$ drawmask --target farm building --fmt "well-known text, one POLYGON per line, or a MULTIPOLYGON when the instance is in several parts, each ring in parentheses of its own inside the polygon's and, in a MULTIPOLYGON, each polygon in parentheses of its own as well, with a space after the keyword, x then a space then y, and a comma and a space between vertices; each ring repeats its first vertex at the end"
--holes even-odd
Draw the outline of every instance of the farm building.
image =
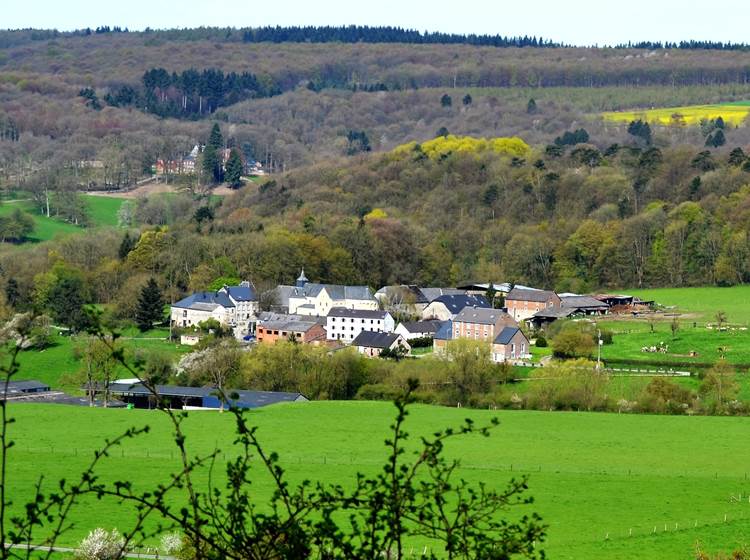
POLYGON ((517 321, 521 321, 527 319, 532 316, 537 312, 543 309, 559 308, 562 302, 559 296, 552 291, 515 287, 507 295, 505 301, 508 313, 517 321))
MULTIPOLYGON (((156 391, 162 399, 167 402, 170 408, 191 410, 212 409, 218 409, 222 407, 216 388, 210 387, 192 387, 157 385, 156 391)), ((300 393, 234 390, 226 390, 227 395, 237 395, 236 399, 231 401, 231 405, 240 408, 257 408, 268 405, 286 402, 305 402, 309 400, 300 393)), ((137 408, 151 409, 156 407, 156 402, 154 397, 148 389, 140 383, 112 383, 109 388, 112 396, 137 408)))
POLYGON ((518 327, 505 327, 497 336, 493 341, 492 350, 492 360, 496 362, 512 362, 531 358, 529 348, 529 341, 523 333, 518 327))
POLYGON ((358 351, 363 354, 370 357, 377 357, 385 350, 394 350, 401 348, 408 354, 411 349, 409 343, 400 334, 366 331, 362 331, 352 342, 353 346, 357 347, 358 351))
POLYGON ((437 332, 441 325, 440 321, 434 320, 426 320, 428 321, 404 322, 399 323, 394 332, 400 334, 407 340, 412 340, 418 338, 432 338, 437 332))
POLYGON ((485 297, 478 295, 455 294, 453 295, 444 295, 437 298, 426 307, 422 314, 422 318, 426 320, 435 320, 444 321, 451 320, 466 307, 490 308, 491 306, 485 297))

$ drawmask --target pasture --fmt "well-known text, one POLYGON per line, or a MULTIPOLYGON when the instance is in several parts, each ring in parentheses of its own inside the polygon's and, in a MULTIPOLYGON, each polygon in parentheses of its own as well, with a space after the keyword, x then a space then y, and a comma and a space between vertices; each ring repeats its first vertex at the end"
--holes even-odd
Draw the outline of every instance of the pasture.
MULTIPOLYGON (((682 559, 691 557, 697 541, 706 549, 726 551, 745 543, 750 523, 747 438, 748 418, 684 417, 516 411, 475 411, 421 405, 412 407, 407 426, 413 437, 459 423, 466 416, 483 423, 496 414, 502 422, 489 439, 472 436, 451 441, 446 450, 449 456, 462 458, 461 477, 501 487, 510 477, 528 473, 533 506, 549 526, 548 542, 544 545, 548 557, 558 559, 682 559)), ((15 508, 22 506, 40 472, 51 487, 58 478, 73 479, 105 437, 111 437, 131 426, 151 425, 151 433, 127 443, 103 462, 99 473, 104 480, 127 479, 141 489, 152 487, 177 467, 166 418, 156 411, 88 409, 60 405, 16 404, 9 409, 18 422, 12 427, 16 445, 11 451, 10 488, 15 508)), ((278 452, 292 482, 308 479, 351 485, 356 472, 374 473, 385 459, 384 441, 394 410, 391 404, 370 402, 315 402, 270 407, 249 413, 267 447, 278 452)), ((231 457, 232 415, 212 412, 190 412, 186 426, 190 451, 203 454, 219 447, 223 456, 231 457)), ((134 515, 129 507, 91 499, 74 510, 75 527, 62 544, 73 544, 95 526, 127 528, 134 515)), ((259 475, 254 494, 260 501, 270 494, 268 479, 259 475)), ((206 482, 206 472, 197 476, 202 485, 206 482)), ((510 510, 511 517, 530 510, 510 510)), ((429 543, 414 541, 415 550, 429 543)))
POLYGON ((711 120, 721 117, 728 125, 737 126, 744 124, 750 112, 750 101, 733 102, 707 105, 689 105, 685 106, 621 111, 612 111, 601 113, 605 121, 629 123, 634 120, 641 119, 652 124, 680 126, 699 124, 702 119, 711 120))
MULTIPOLYGON (((83 348, 86 341, 84 336, 79 335, 73 336, 65 335, 53 330, 53 344, 48 348, 41 350, 31 350, 20 352, 18 359, 23 379, 35 379, 47 383, 55 389, 61 389, 76 393, 80 391, 81 383, 77 380, 76 373, 83 371, 84 365, 82 361, 76 357, 76 348, 83 348)), ((170 354, 176 360, 184 353, 188 352, 191 348, 166 341, 168 329, 155 329, 142 334, 133 328, 121 332, 121 341, 128 355, 135 349, 150 350, 156 350, 170 354)), ((126 377, 133 377, 122 369, 122 375, 126 377)))
MULTIPOLYGON (((2 201, 4 202, 0 207, 0 215, 9 214, 18 208, 29 214, 34 221, 34 228, 28 240, 32 242, 48 241, 59 235, 66 235, 83 231, 84 228, 62 220, 40 214, 39 209, 32 201, 24 199, 2 201)), ((118 212, 124 200, 97 196, 81 195, 86 204, 91 227, 116 227, 118 223, 118 212)))

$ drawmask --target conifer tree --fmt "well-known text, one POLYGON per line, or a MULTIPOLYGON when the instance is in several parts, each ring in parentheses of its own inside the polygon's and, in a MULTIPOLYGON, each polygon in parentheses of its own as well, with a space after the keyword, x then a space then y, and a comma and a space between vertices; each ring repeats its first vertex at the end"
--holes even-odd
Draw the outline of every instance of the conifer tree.
POLYGON ((154 324, 163 321, 163 304, 162 294, 153 276, 142 289, 138 301, 136 312, 136 322, 139 330, 146 331, 152 328, 154 324))
POLYGON ((128 255, 135 247, 137 240, 129 235, 131 234, 127 231, 126 232, 119 247, 118 254, 120 260, 126 259, 128 255))
POLYGON ((218 123, 215 123, 212 127, 207 145, 207 147, 210 146, 217 150, 221 149, 223 146, 223 137, 218 123))
POLYGON ((226 166, 225 179, 233 189, 242 186, 242 180, 241 178, 243 170, 243 163, 239 151, 235 148, 233 148, 227 161, 226 166))

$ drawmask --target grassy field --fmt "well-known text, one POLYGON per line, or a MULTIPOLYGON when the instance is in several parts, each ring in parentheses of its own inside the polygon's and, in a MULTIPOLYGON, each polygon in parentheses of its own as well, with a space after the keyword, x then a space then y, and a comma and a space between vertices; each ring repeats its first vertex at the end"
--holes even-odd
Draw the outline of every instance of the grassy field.
MULTIPOLYGON (((9 200, 0 205, 0 215, 9 214, 19 207, 33 218, 35 225, 34 229, 28 240, 32 242, 38 242, 50 240, 59 235, 65 235, 83 231, 83 228, 53 217, 48 218, 40 214, 38 209, 30 200, 9 200)), ((86 202, 92 227, 114 227, 118 225, 117 214, 124 200, 111 198, 85 195, 81 195, 86 202)))
POLYGON ((647 300, 652 300, 661 305, 676 308, 679 312, 695 314, 697 320, 702 321, 715 322, 716 311, 724 311, 730 323, 750 325, 750 285, 740 285, 742 286, 722 287, 667 288, 644 290, 631 290, 625 291, 647 300))
MULTIPOLYGON (((413 435, 430 433, 439 427, 457 424, 466 416, 484 422, 497 413, 502 424, 489 440, 473 437, 456 440, 447 446, 448 455, 461 458, 463 478, 499 487, 513 475, 530 474, 530 491, 537 501, 532 507, 549 523, 548 557, 556 559, 682 559, 691 557, 696 541, 710 550, 726 550, 744 543, 750 526, 747 436, 747 418, 677 417, 512 411, 494 412, 415 406, 407 424, 413 435), (730 496, 745 495, 743 502, 733 503, 730 496)), ((62 476, 71 479, 87 462, 98 443, 130 426, 151 425, 152 432, 111 455, 102 466, 101 476, 107 480, 126 479, 143 489, 153 485, 178 466, 170 451, 169 429, 159 412, 92 409, 50 405, 27 404, 10 407, 18 421, 13 427, 17 444, 12 451, 10 491, 17 508, 28 495, 37 476, 42 472, 50 485, 62 476)), ((261 438, 279 454, 293 481, 304 478, 350 484, 356 472, 373 473, 384 458, 383 442, 394 408, 386 403, 354 402, 315 402, 266 408, 252 413, 261 438)), ((195 452, 206 452, 218 447, 231 458, 232 421, 229 415, 202 411, 188 417, 189 447, 195 452)), ((126 528, 133 514, 129 507, 91 500, 75 511, 76 527, 65 541, 72 544, 94 526, 126 528)), ((269 495, 270 485, 262 476, 254 487, 259 498, 269 495)))
POLYGON ((695 105, 627 111, 615 111, 601 113, 605 120, 616 122, 628 122, 639 119, 655 124, 664 125, 688 125, 697 124, 703 119, 715 119, 720 117, 728 124, 736 126, 744 123, 750 113, 750 101, 743 101, 708 105, 695 105))
MULTIPOLYGON (((83 337, 57 334, 53 337, 54 342, 52 346, 41 351, 33 350, 23 352, 18 356, 23 379, 35 379, 47 383, 53 388, 67 390, 73 392, 80 389, 80 384, 74 381, 71 376, 82 369, 82 363, 74 357, 74 348, 78 346, 82 347, 85 342, 83 337)), ((121 333, 123 343, 126 349, 156 349, 169 353, 176 358, 180 355, 189 351, 189 347, 183 346, 165 341, 168 331, 164 329, 157 329, 144 333, 139 333, 136 328, 121 333)), ((123 370, 123 376, 132 377, 123 370)))

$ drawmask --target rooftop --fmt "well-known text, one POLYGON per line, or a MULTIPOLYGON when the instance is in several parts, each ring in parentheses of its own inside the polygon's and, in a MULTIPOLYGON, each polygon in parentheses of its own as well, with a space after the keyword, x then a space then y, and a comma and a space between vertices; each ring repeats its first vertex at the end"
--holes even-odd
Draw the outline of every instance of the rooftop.
POLYGON ((514 287, 507 295, 506 300, 519 301, 547 302, 557 296, 554 292, 546 290, 541 290, 530 288, 526 288, 514 287))
POLYGON ((352 341, 352 345, 357 346, 383 349, 390 348, 400 337, 400 335, 393 333, 388 333, 369 331, 361 331, 359 335, 352 341))
POLYGON ((332 307, 328 313, 327 317, 345 317, 350 318, 373 319, 378 319, 383 320, 390 314, 386 311, 378 310, 368 310, 352 309, 341 307, 332 307))
POLYGON ((494 325, 500 320, 505 319, 510 319, 510 317, 507 313, 500 309, 476 307, 466 307, 454 317, 454 322, 494 325))
POLYGON ((522 331, 517 327, 505 327, 497 336, 494 341, 495 344, 509 344, 517 333, 522 331))

